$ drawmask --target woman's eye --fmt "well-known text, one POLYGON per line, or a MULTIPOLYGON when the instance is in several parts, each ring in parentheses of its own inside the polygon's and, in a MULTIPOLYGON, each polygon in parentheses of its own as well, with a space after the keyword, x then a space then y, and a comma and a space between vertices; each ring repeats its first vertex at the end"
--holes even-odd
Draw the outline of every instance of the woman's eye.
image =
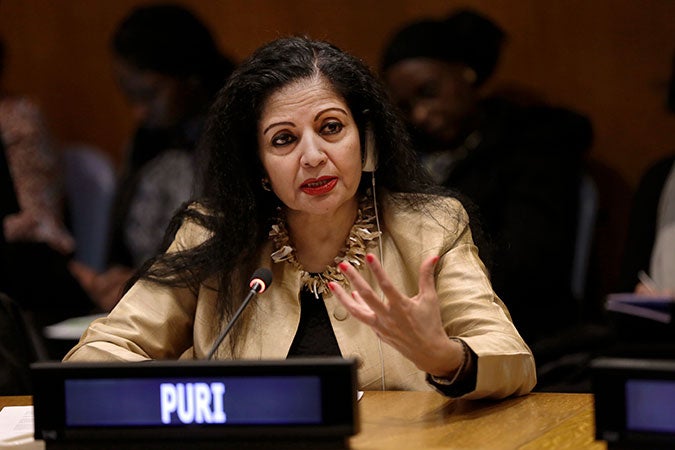
POLYGON ((329 122, 324 125, 323 126, 321 130, 323 134, 336 134, 340 132, 344 127, 343 123, 337 122, 329 122))
POLYGON ((286 133, 282 133, 273 137, 272 142, 271 140, 272 145, 276 147, 283 146, 287 145, 293 142, 296 139, 290 134, 286 133))
POLYGON ((420 88, 418 92, 418 96, 425 99, 434 98, 438 96, 439 90, 439 86, 437 82, 427 82, 420 88))
POLYGON ((407 115, 411 112, 413 108, 410 100, 402 100, 396 103, 398 107, 401 111, 402 112, 407 115))

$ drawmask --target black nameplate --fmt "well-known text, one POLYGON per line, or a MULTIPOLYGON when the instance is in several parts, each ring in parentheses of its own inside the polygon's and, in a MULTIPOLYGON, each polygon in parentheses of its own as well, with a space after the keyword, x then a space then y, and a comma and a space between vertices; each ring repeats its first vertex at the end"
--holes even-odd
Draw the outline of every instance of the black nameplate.
POLYGON ((38 363, 31 365, 36 438, 49 442, 108 441, 114 440, 197 441, 225 439, 248 440, 277 438, 298 440, 344 438, 358 432, 356 366, 353 359, 331 358, 298 359, 262 361, 155 361, 132 363, 38 363))
POLYGON ((665 360, 622 358, 598 358, 591 363, 592 387, 595 403, 595 417, 596 439, 608 441, 608 448, 675 448, 675 360, 665 360))

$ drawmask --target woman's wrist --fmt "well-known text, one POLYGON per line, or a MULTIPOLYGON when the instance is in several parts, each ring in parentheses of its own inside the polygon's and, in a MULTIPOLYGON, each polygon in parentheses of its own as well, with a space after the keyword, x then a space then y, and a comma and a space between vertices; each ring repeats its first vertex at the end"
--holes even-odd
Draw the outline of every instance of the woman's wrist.
POLYGON ((472 363, 471 354, 468 345, 462 340, 454 337, 449 339, 456 349, 455 354, 459 354, 458 363, 454 364, 454 369, 450 371, 435 372, 428 372, 434 382, 445 385, 453 384, 462 379, 468 373, 472 363))

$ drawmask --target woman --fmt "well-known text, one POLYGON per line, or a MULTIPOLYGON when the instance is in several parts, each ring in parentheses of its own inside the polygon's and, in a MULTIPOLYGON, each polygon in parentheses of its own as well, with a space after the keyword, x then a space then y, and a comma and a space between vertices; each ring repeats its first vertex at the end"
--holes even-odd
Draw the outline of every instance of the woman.
POLYGON ((210 156, 201 200, 178 213, 168 236, 176 235, 167 253, 148 262, 137 281, 107 318, 94 322, 65 360, 135 360, 167 358, 203 358, 209 351, 219 330, 244 296, 249 275, 259 266, 271 267, 275 283, 247 308, 234 330, 217 350, 216 358, 279 358, 314 355, 357 356, 360 389, 431 389, 432 385, 450 396, 499 397, 530 392, 536 380, 532 355, 512 324, 507 311, 490 287, 489 279, 473 245, 467 215, 457 200, 435 195, 410 148, 407 136, 384 92, 364 64, 327 43, 301 38, 283 38, 262 47, 235 71, 213 107, 203 143, 210 156), (378 156, 379 163, 372 175, 363 171, 365 155, 378 156))
MULTIPOLYGON (((95 306, 66 268, 75 251, 75 241, 65 223, 66 200, 62 155, 53 141, 45 115, 36 101, 29 96, 10 92, 0 85, 0 173, 2 188, 0 198, 0 291, 8 296, 31 316, 32 325, 37 329, 73 316, 89 313, 95 306), (40 275, 40 282, 35 282, 36 273, 40 275)), ((4 41, 0 38, 0 80, 4 74, 6 53, 4 41)), ((51 357, 62 358, 64 353, 58 349, 48 348, 51 357)))
MULTIPOLYGON (((64 224, 64 181, 62 177, 62 167, 61 155, 55 148, 43 114, 37 103, 27 96, 13 95, 5 91, 0 85, 0 138, 4 143, 4 150, 20 211, 5 217, 0 225, 8 242, 37 242, 46 244, 49 248, 63 255, 69 255, 74 251, 75 241, 64 224)), ((3 75, 5 64, 5 43, 0 39, 0 79, 3 75)))
POLYGON ((111 43, 114 71, 123 95, 129 102, 137 128, 131 140, 116 193, 112 212, 108 267, 101 274, 82 264, 71 264, 71 269, 88 292, 108 312, 119 299, 122 287, 137 268, 158 250, 162 235, 174 211, 193 194, 195 165, 201 162, 195 149, 208 109, 234 67, 234 63, 220 51, 208 28, 189 10, 179 5, 167 4, 154 4, 136 7, 120 22, 113 35, 111 43))
MULTIPOLYGON (((642 294, 675 295, 675 153, 655 161, 642 176, 633 198, 627 240, 626 238, 622 266, 622 274, 619 289, 623 291, 633 291, 642 294), (651 274, 652 282, 638 275, 642 272, 651 274)), ((675 55, 673 55, 666 102, 667 113, 675 114, 675 55)))
POLYGON ((437 182, 464 195, 477 206, 485 234, 492 242, 490 258, 482 258, 493 272, 492 285, 509 310, 522 335, 531 343, 556 334, 577 322, 578 301, 571 292, 579 194, 580 156, 590 143, 590 122, 579 114, 561 108, 535 103, 525 107, 531 100, 512 101, 501 95, 487 94, 486 85, 494 73, 506 36, 503 30, 489 18, 473 10, 460 9, 443 18, 417 21, 403 27, 394 34, 383 52, 381 74, 390 94, 406 118, 420 159, 437 182))
POLYGON ((640 294, 672 295, 675 291, 675 156, 667 156, 652 164, 642 176, 632 201, 629 232, 626 242, 622 264, 622 277, 619 289, 626 292, 633 291, 640 294), (651 276, 644 277, 648 272, 651 276))

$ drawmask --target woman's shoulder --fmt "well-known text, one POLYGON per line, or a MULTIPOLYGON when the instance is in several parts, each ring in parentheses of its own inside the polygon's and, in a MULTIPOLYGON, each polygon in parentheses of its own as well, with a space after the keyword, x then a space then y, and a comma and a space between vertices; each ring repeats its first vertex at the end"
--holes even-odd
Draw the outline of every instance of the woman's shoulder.
POLYGON ((12 114, 29 115, 40 115, 40 109, 37 102, 33 99, 26 96, 11 95, 3 97, 0 101, 0 109, 4 112, 11 112, 12 114))
POLYGON ((7 96, 0 100, 0 125, 2 126, 4 134, 10 134, 15 131, 18 132, 25 132, 25 129, 31 129, 36 128, 40 129, 44 128, 44 120, 42 112, 37 102, 28 97, 22 96, 7 96))
POLYGON ((411 267, 418 267, 424 255, 441 255, 464 243, 471 243, 472 239, 467 216, 462 204, 455 198, 439 195, 426 195, 395 194, 382 196, 380 215, 383 246, 390 253, 396 254, 411 267))
POLYGON ((662 158, 651 164, 639 179, 639 182, 634 194, 632 204, 635 205, 641 205, 650 204, 650 208, 655 208, 664 187, 670 175, 675 169, 675 154, 662 158))
POLYGON ((382 215, 385 226, 390 231, 399 229, 409 233, 435 233, 444 238, 455 237, 463 232, 469 223, 468 214, 459 199, 449 195, 390 193, 384 193, 382 204, 382 215))
POLYGON ((206 241, 213 236, 213 231, 209 225, 215 216, 212 210, 202 203, 194 201, 186 204, 176 217, 181 220, 175 236, 174 241, 170 249, 183 250, 194 247, 206 241))
POLYGON ((393 193, 383 191, 383 208, 386 214, 388 213, 394 216, 430 216, 440 218, 447 214, 451 217, 457 216, 466 217, 467 213, 463 205, 459 199, 451 195, 427 194, 393 193))

